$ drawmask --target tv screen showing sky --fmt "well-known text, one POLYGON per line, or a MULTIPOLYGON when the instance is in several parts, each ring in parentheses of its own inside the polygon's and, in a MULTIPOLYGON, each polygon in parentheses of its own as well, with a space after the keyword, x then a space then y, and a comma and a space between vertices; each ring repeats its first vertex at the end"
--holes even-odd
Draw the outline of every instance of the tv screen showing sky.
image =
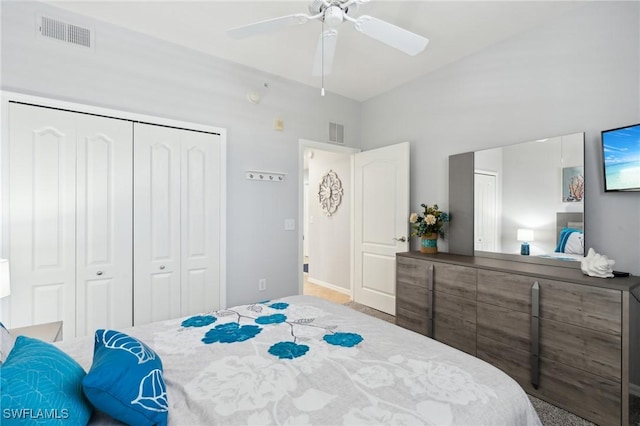
POLYGON ((633 126, 602 132, 602 137, 605 179, 605 190, 609 191, 614 190, 623 190, 636 189, 640 190, 640 124, 633 126))

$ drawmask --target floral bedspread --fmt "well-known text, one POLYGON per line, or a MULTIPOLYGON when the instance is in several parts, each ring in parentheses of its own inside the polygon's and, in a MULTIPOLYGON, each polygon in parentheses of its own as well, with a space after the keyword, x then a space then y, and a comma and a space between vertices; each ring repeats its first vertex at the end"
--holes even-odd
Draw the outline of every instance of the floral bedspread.
MULTIPOLYGON (((169 423, 179 425, 211 424, 234 425, 301 425, 306 424, 329 425, 448 425, 540 425, 540 421, 523 390, 508 376, 483 361, 428 338, 342 306, 309 296, 293 296, 287 298, 231 308, 180 319, 165 321, 124 330, 151 346, 162 359, 169 404, 169 423)), ((93 339, 89 337, 59 344, 61 348, 74 357, 88 370, 91 364, 93 339)))

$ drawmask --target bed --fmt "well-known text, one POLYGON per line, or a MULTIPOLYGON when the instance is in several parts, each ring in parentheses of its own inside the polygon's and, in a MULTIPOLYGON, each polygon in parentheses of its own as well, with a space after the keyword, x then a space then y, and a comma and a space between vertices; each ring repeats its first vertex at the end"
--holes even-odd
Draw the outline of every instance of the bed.
POLYGON ((556 212, 556 247, 554 252, 537 255, 540 257, 566 261, 582 261, 585 255, 584 236, 584 214, 581 212, 556 212))
MULTIPOLYGON (((100 331, 101 335, 61 342, 57 346, 79 363, 90 375, 97 362, 94 358, 94 347, 107 341, 122 350, 128 336, 144 344, 115 352, 123 356, 135 351, 135 364, 154 355, 162 364, 160 376, 145 375, 135 400, 159 409, 168 408, 168 424, 185 425, 210 424, 238 425, 253 424, 332 424, 513 425, 540 425, 539 419, 526 394, 516 382, 499 370, 481 360, 426 337, 340 305, 310 296, 293 296, 277 300, 241 306, 190 317, 159 322, 118 331, 100 331)), ((91 424, 112 423, 114 419, 93 411, 91 424)))

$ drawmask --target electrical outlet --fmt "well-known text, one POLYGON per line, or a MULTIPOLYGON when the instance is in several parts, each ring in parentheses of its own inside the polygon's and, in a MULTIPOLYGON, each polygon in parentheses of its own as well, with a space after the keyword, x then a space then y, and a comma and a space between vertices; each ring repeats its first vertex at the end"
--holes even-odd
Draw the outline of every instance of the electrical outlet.
POLYGON ((285 219, 285 224, 284 229, 288 231, 294 231, 295 229, 295 219, 285 219))
POLYGON ((258 290, 261 291, 266 291, 267 287, 267 282, 266 278, 261 278, 263 279, 259 279, 258 284, 258 290))

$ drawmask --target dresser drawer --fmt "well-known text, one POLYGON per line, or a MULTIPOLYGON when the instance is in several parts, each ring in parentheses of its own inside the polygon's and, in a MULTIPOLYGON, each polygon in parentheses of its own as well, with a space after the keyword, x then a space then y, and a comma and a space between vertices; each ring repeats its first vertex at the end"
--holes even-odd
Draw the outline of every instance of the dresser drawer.
POLYGON ((524 352, 529 353, 531 349, 531 343, 530 339, 531 331, 531 316, 525 313, 512 310, 498 306, 479 303, 477 305, 477 327, 478 339, 482 336, 524 352))
POLYGON ((476 269, 462 266, 452 265, 441 263, 433 263, 434 267, 434 290, 440 292, 446 293, 455 296, 476 301, 476 269))
POLYGON ((471 300, 440 292, 434 292, 434 332, 433 337, 437 340, 468 353, 476 356, 476 302, 471 300))
POLYGON ((429 299, 431 295, 427 288, 405 283, 398 283, 396 289, 396 309, 401 308, 426 317, 428 313, 429 299))
POLYGON ((531 277, 499 272, 484 270, 478 270, 477 277, 477 301, 510 309, 516 311, 523 312, 530 315, 531 311, 531 287, 537 279, 531 277))
POLYGON ((397 306, 396 309, 396 325, 427 336, 429 334, 427 313, 418 314, 412 311, 407 310, 397 306))
POLYGON ((524 351, 515 348, 508 343, 496 341, 487 337, 478 334, 477 339, 477 357, 489 363, 505 372, 527 390, 532 389, 531 382, 531 362, 529 350, 524 351))
POLYGON ((427 276, 428 268, 431 263, 424 260, 401 257, 396 256, 396 282, 397 286, 404 284, 408 284, 426 289, 427 287, 427 276))
POLYGON ((621 292, 619 291, 527 276, 486 270, 478 270, 477 283, 477 301, 531 314, 531 286, 538 281, 540 288, 540 317, 617 335, 621 334, 621 292))
POLYGON ((564 364, 619 382, 621 378, 621 341, 620 336, 610 334, 547 319, 540 319, 540 357, 564 364))
MULTIPOLYGON (((546 319, 540 319, 540 357, 565 364, 616 381, 621 381, 621 340, 618 336, 568 324, 546 319)), ((531 350, 531 317, 526 314, 496 306, 479 303, 477 307, 477 328, 478 338, 483 337, 529 354, 531 350)))
POLYGON ((540 362, 540 384, 537 390, 532 389, 528 390, 534 395, 538 394, 544 399, 559 407, 564 408, 599 425, 621 425, 621 401, 620 397, 621 387, 620 383, 605 379, 599 376, 561 364, 550 361, 543 358, 540 362))
POLYGON ((620 397, 621 383, 570 366, 552 361, 545 358, 540 358, 540 371, 539 386, 536 390, 531 384, 530 353, 514 349, 510 345, 496 342, 482 336, 478 336, 477 356, 502 370, 516 380, 526 392, 552 403, 600 425, 619 425, 621 421, 621 413, 622 405, 620 397))
POLYGON ((540 286, 540 317, 549 319, 616 335, 621 335, 622 307, 622 296, 620 291, 549 280, 539 280, 540 286))

